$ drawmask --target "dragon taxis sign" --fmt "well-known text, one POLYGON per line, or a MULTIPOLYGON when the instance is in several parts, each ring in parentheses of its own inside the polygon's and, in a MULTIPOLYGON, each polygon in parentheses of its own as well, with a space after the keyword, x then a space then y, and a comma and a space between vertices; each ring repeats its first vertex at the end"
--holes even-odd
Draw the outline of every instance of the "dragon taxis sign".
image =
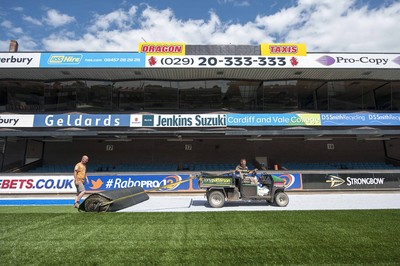
POLYGON ((306 46, 305 44, 299 44, 283 43, 280 43, 276 44, 260 44, 261 55, 266 56, 305 56, 307 55, 306 46))
POLYGON ((151 42, 147 43, 139 43, 139 46, 138 51, 144 53, 148 55, 169 55, 180 56, 185 55, 185 45, 184 43, 176 42, 151 42))

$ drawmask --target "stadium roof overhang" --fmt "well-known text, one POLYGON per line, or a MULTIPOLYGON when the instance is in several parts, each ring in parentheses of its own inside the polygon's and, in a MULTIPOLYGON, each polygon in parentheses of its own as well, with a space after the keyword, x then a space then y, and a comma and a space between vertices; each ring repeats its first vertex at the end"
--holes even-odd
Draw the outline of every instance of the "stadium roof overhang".
POLYGON ((186 80, 260 80, 323 80, 327 81, 342 80, 371 80, 400 81, 400 69, 342 69, 338 68, 334 69, 286 68, 273 69, 269 68, 252 68, 248 69, 244 68, 180 68, 3 68, 0 72, 0 80, 29 80, 33 81, 88 80, 120 81, 129 80, 171 80, 175 81, 186 80))

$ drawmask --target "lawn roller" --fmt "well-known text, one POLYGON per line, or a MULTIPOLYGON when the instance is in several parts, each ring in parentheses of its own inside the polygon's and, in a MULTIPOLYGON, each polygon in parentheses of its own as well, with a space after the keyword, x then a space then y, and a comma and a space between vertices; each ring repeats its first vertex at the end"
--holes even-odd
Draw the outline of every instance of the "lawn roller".
POLYGON ((105 191, 104 192, 94 193, 88 196, 79 206, 78 210, 88 212, 114 212, 137 204, 145 201, 149 199, 147 192, 152 192, 164 188, 166 188, 192 180, 194 178, 191 174, 188 179, 183 180, 172 183, 162 186, 154 188, 149 190, 145 190, 141 187, 130 187, 121 189, 105 191))

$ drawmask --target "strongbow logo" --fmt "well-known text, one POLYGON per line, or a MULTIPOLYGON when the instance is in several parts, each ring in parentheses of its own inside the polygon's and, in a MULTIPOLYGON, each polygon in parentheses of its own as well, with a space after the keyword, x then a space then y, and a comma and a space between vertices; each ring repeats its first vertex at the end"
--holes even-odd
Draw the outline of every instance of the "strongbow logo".
POLYGON ((328 183, 331 183, 331 188, 336 187, 341 185, 346 181, 341 178, 336 176, 330 175, 329 174, 329 179, 325 181, 328 183))
POLYGON ((322 64, 322 65, 329 66, 335 63, 335 59, 333 57, 329 56, 323 56, 319 58, 316 61, 322 64))
POLYGON ((94 190, 96 190, 100 188, 103 184, 102 180, 99 178, 95 181, 93 180, 91 180, 92 186, 90 188, 94 190))
POLYGON ((82 54, 55 54, 50 56, 47 63, 50 64, 79 64, 82 58, 82 54))

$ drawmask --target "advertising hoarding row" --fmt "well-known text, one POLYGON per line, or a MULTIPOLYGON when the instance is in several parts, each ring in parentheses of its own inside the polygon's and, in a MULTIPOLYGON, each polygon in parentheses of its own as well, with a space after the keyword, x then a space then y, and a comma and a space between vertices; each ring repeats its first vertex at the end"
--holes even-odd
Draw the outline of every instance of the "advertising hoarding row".
POLYGON ((207 56, 203 55, 174 57, 176 56, 146 56, 146 67, 161 68, 302 68, 325 69, 348 69, 352 68, 363 69, 369 68, 374 69, 400 69, 400 54, 348 54, 310 53, 306 56, 260 56, 248 55, 244 56, 238 55, 225 55, 207 56))
POLYGON ((44 114, 30 115, 4 114, 0 115, 0 128, 27 128, 36 127, 41 128, 60 127, 173 127, 177 128, 204 127, 267 126, 374 126, 400 126, 400 113, 322 113, 318 114, 294 113, 281 114, 271 113, 267 113, 261 114, 256 114, 44 114))
MULTIPOLYGON (((146 53, 148 55, 167 55, 182 56, 186 55, 186 44, 179 42, 146 42, 138 44, 138 51, 142 53, 146 53)), ((306 44, 290 43, 260 43, 260 55, 281 56, 306 56, 307 53, 306 48, 306 44)))
MULTIPOLYGON (((85 190, 89 192, 112 190, 137 186, 141 187, 145 190, 153 190, 159 187, 164 187, 155 191, 159 192, 197 192, 201 191, 198 186, 196 178, 187 182, 177 184, 173 184, 183 180, 189 179, 190 173, 140 174, 133 173, 131 174, 105 175, 96 175, 88 174, 89 183, 85 183, 85 190)), ((73 175, 54 174, 56 175, 45 175, 41 176, 33 175, 27 175, 21 176, 9 175, 0 176, 0 194, 31 194, 76 193, 76 189, 74 183, 73 175)), ((300 174, 273 174, 284 179, 288 190, 298 190, 302 188, 302 180, 300 174)))
MULTIPOLYGON (((273 175, 282 178, 285 182, 286 190, 290 191, 303 190, 327 190, 331 191, 362 190, 396 190, 400 189, 400 172, 393 173, 377 172, 371 171, 367 173, 343 172, 336 173, 332 172, 322 173, 319 170, 318 173, 270 173, 273 175)), ((181 173, 147 174, 134 173, 130 174, 104 175, 88 174, 89 184, 85 184, 86 191, 93 192, 112 190, 136 186, 140 186, 145 190, 154 190, 158 192, 199 192, 203 191, 198 186, 197 179, 175 185, 174 183, 190 178, 190 173, 181 173), (156 188, 165 186, 157 191, 156 188)), ((26 174, 21 176, 11 175, 4 175, 0 176, 0 194, 46 194, 69 193, 76 193, 76 189, 74 183, 73 175, 58 174, 50 175, 48 174, 39 176, 26 174)))
POLYGON ((97 53, 93 52, 53 53, 49 52, 37 53, 0 53, 0 68, 146 68, 260 68, 285 68, 346 69, 350 68, 365 69, 400 69, 400 54, 347 54, 325 53, 307 53, 303 52, 293 55, 290 53, 271 53, 271 51, 279 51, 273 49, 266 55, 186 55, 176 56, 184 48, 176 49, 176 53, 167 51, 160 55, 153 52, 142 53, 128 52, 111 52, 97 53))
POLYGON ((116 67, 137 68, 145 66, 145 59, 146 55, 143 53, 128 53, 124 52, 116 53, 109 52, 105 53, 90 53, 84 52, 62 53, 47 53, 0 53, 0 68, 112 68, 116 67))

